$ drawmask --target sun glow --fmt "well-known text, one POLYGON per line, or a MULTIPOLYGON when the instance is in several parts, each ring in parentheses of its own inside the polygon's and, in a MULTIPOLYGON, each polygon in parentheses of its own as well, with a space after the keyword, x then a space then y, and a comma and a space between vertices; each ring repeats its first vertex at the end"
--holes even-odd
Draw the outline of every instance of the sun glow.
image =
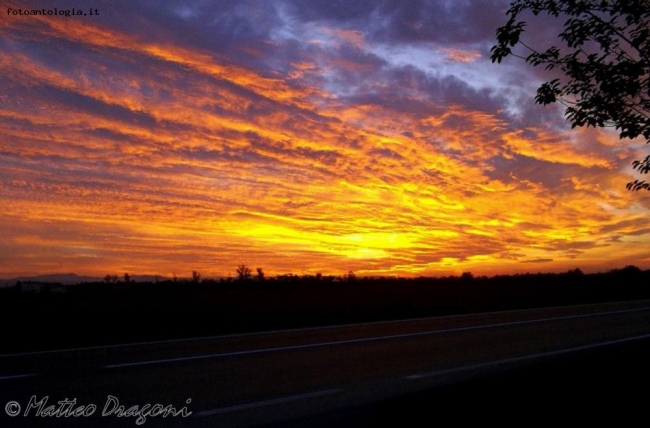
POLYGON ((289 39, 263 40, 264 50, 256 45, 242 47, 246 61, 231 55, 224 46, 190 46, 171 34, 155 42, 132 29, 91 20, 32 18, 4 20, 0 32, 0 76, 4 90, 0 94, 0 234, 1 276, 58 272, 100 275, 125 271, 167 275, 198 270, 205 276, 228 275, 239 262, 264 267, 267 274, 291 272, 338 274, 351 270, 364 275, 442 275, 470 270, 486 274, 574 268, 603 269, 633 263, 648 268, 649 205, 644 196, 624 193, 633 150, 611 141, 611 134, 592 130, 571 130, 543 122, 519 127, 501 109, 483 105, 498 102, 451 74, 460 67, 478 67, 484 59, 474 47, 440 48, 435 55, 446 58, 427 71, 385 60, 367 32, 313 25, 309 33, 323 42, 296 47, 289 39), (285 43, 301 52, 278 65, 263 51, 268 48, 279 58, 292 52, 285 43), (47 52, 40 44, 50 40, 47 52))

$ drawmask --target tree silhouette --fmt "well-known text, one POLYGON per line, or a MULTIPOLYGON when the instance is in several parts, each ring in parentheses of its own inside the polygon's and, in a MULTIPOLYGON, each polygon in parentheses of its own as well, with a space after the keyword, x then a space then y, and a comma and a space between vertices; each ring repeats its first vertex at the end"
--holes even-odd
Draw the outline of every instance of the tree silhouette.
POLYGON ((197 284, 201 282, 201 277, 202 277, 200 273, 196 271, 192 271, 192 279, 193 283, 197 284))
POLYGON ((257 280, 260 282, 264 282, 265 278, 265 275, 262 268, 260 267, 259 267, 256 269, 257 273, 257 280))
POLYGON ((241 264, 237 267, 236 272, 240 281, 246 281, 250 279, 251 277, 251 269, 244 264, 241 264))
MULTIPOLYGON (((500 63, 506 56, 517 56, 533 66, 544 65, 547 70, 560 70, 564 76, 544 83, 538 88, 535 102, 544 105, 559 102, 565 106, 565 115, 572 126, 613 127, 618 130, 620 138, 635 138, 641 136, 650 143, 650 0, 514 0, 507 12, 508 22, 496 30, 497 44, 491 48, 491 61, 500 63), (558 36, 566 47, 551 46, 544 50, 537 50, 520 39, 527 23, 517 19, 524 11, 530 11, 536 16, 543 12, 550 16, 567 18, 563 30, 558 36), (519 56, 511 51, 517 45, 522 45, 528 52, 527 56, 519 56)), ((634 160, 632 167, 644 175, 650 172, 650 155, 643 160, 634 160)), ((636 180, 627 184, 628 190, 650 190, 650 182, 636 180)))
POLYGON ((353 282, 356 280, 356 276, 354 272, 351 270, 349 270, 348 273, 343 276, 344 281, 347 282, 353 282))
POLYGON ((474 275, 471 272, 467 271, 468 272, 463 272, 460 278, 462 282, 463 281, 466 282, 471 281, 474 279, 474 275))

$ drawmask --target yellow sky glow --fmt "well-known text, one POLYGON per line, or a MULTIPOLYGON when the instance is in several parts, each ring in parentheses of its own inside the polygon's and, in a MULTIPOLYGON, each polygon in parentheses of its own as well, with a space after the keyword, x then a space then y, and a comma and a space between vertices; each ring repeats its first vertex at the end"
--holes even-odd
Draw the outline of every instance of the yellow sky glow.
MULTIPOLYGON (((548 128, 512 130, 502 117, 453 104, 443 105, 420 100, 426 115, 360 102, 350 102, 305 78, 320 71, 322 63, 296 62, 285 75, 268 76, 200 50, 163 43, 156 44, 88 20, 58 20, 32 17, 3 20, 0 36, 12 42, 13 49, 0 50, 0 77, 15 96, 0 99, 0 207, 0 277, 61 272, 96 275, 131 273, 188 276, 193 269, 208 277, 232 274, 239 263, 263 267, 267 274, 340 274, 352 270, 359 275, 448 275, 468 271, 484 275, 533 271, 560 271, 578 267, 591 271, 633 264, 649 269, 650 205, 646 196, 625 191, 630 175, 617 165, 634 152, 611 141, 611 135, 591 130, 557 131, 548 128), (20 47, 37 39, 77 46, 88 55, 79 54, 73 67, 40 58, 20 47), (121 64, 119 74, 110 70, 111 62, 121 64)), ((365 42, 361 32, 322 28, 318 31, 342 45, 361 50, 365 42)), ((465 63, 480 59, 479 51, 447 50, 450 59, 465 63)), ((355 69, 355 64, 329 63, 331 67, 355 69)))

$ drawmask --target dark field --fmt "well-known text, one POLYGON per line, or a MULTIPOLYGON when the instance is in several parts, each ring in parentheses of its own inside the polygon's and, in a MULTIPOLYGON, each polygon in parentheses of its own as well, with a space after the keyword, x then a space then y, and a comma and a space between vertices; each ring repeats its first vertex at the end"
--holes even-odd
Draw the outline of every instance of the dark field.
POLYGON ((650 299, 650 272, 630 267, 599 274, 583 274, 578 269, 561 274, 533 274, 476 278, 471 276, 436 278, 374 278, 284 275, 259 281, 254 278, 243 280, 164 281, 155 283, 124 282, 114 283, 97 282, 65 287, 65 292, 59 293, 52 284, 47 284, 38 292, 25 292, 26 285, 0 289, 0 316, 4 329, 1 353, 204 336, 246 332, 435 316, 642 299, 650 299), (83 334, 79 328, 83 324, 92 334, 83 334))

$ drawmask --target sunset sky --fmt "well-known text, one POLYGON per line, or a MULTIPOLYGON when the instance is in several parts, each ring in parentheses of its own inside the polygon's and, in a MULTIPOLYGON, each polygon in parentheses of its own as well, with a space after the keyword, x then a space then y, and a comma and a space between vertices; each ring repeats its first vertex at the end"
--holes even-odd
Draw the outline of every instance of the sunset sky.
MULTIPOLYGON (((233 275, 237 264, 263 267, 267 275, 294 273, 421 276, 459 274, 466 270, 478 275, 567 270, 600 271, 631 264, 650 269, 650 196, 626 191, 625 184, 635 178, 630 162, 649 153, 643 141, 619 141, 616 132, 570 128, 559 107, 534 105, 535 90, 549 75, 511 57, 498 66, 488 60, 496 28, 504 23, 508 1, 289 0, 157 1, 152 0, 0 1, 0 278, 48 273, 189 275, 195 269, 207 277, 233 275), (96 8, 100 16, 19 16, 6 9, 96 8)), ((555 41, 558 23, 547 18, 525 36, 533 46, 555 41)))

